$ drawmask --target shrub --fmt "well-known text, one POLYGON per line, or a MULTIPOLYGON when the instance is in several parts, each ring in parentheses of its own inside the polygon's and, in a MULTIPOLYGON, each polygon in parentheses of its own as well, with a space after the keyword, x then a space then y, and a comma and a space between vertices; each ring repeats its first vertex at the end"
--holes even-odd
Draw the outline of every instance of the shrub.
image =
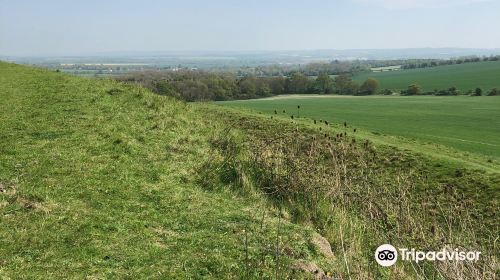
POLYGON ((448 95, 458 95, 460 94, 460 92, 457 88, 453 86, 454 87, 450 87, 448 90, 448 94, 449 93, 448 95))
POLYGON ((372 78, 368 78, 361 86, 358 93, 360 95, 374 95, 377 90, 379 86, 379 83, 376 79, 372 78))
POLYGON ((487 96, 500 96, 500 90, 496 88, 491 89, 488 93, 487 96))
POLYGON ((421 93, 422 92, 422 88, 418 85, 417 84, 413 84, 409 86, 408 87, 406 90, 401 91, 401 95, 417 95, 421 93))
POLYGON ((482 89, 480 88, 476 88, 473 94, 473 96, 482 96, 482 89))
POLYGON ((442 90, 436 91, 435 90, 434 95, 439 96, 455 96, 460 94, 460 91, 455 87, 450 87, 450 88, 446 90, 442 90))
POLYGON ((380 92, 384 95, 393 95, 393 91, 389 89, 385 89, 380 92))

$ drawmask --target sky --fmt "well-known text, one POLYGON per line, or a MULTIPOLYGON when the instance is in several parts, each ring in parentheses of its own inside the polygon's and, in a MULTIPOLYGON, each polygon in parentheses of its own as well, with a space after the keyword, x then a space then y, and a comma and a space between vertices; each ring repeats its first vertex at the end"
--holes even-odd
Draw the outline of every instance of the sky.
POLYGON ((413 48, 429 47, 500 48, 500 0, 181 0, 0 0, 0 55, 25 56, 52 55, 87 55, 106 52, 149 51, 232 51, 354 49, 413 48))

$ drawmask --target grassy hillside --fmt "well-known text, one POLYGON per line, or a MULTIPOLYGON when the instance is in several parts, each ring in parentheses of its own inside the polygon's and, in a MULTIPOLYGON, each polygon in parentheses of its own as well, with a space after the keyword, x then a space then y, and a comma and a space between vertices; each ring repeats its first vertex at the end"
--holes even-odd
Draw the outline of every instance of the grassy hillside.
POLYGON ((454 86, 463 92, 479 87, 486 91, 493 88, 500 88, 500 61, 493 61, 491 62, 484 62, 460 64, 418 69, 387 72, 371 73, 364 73, 353 77, 357 82, 361 83, 371 76, 378 80, 382 89, 388 89, 397 90, 406 89, 408 85, 416 83, 422 87, 424 91, 428 91, 447 89, 454 86))
POLYGON ((228 123, 231 127, 245 132, 246 137, 234 140, 219 141, 218 148, 223 156, 218 166, 238 190, 250 185, 259 189, 278 205, 284 205, 290 212, 292 220, 297 223, 311 223, 329 240, 338 260, 344 261, 345 266, 337 266, 335 271, 342 271, 342 275, 354 279, 405 279, 409 278, 444 279, 495 279, 495 272, 498 268, 498 257, 493 240, 498 238, 498 221, 495 217, 498 210, 500 175, 472 169, 468 163, 448 160, 454 157, 436 157, 409 149, 405 142, 395 141, 391 143, 358 129, 355 133, 351 126, 325 123, 279 115, 268 116, 235 108, 225 110, 209 107, 209 112, 228 123), (382 269, 372 262, 373 249, 387 241, 398 246, 417 248, 442 248, 446 247, 479 248, 486 256, 482 261, 475 264, 451 263, 434 264, 424 263, 410 265, 401 263, 392 270, 382 269))
POLYGON ((391 144, 374 141, 366 131, 353 132, 338 125, 314 124, 308 119, 291 120, 286 116, 275 117, 207 104, 189 104, 155 95, 144 89, 111 81, 77 78, 43 70, 0 63, 0 274, 2 278, 41 279, 62 278, 173 279, 199 278, 220 279, 265 279, 314 278, 318 267, 336 279, 464 279, 471 278, 494 279, 498 268, 497 260, 499 176, 409 151, 391 144), (479 262, 458 264, 400 263, 390 268, 381 268, 373 259, 374 248, 387 241, 397 246, 440 249, 449 246, 481 250, 484 257, 479 262))
MULTIPOLYGON (((249 275, 256 278, 293 277, 290 267, 294 259, 320 260, 309 241, 313 231, 282 221, 278 223, 277 213, 258 197, 244 199, 226 191, 208 191, 200 187, 196 173, 208 155, 210 137, 220 129, 215 122, 210 123, 198 112, 184 103, 157 96, 143 89, 121 85, 115 82, 70 77, 60 74, 0 62, 0 278, 25 279, 102 278, 133 279, 147 278, 170 279, 203 278, 244 278, 249 275), (283 249, 290 253, 280 255, 283 249)), ((323 269, 328 270, 328 262, 323 262, 323 269)))

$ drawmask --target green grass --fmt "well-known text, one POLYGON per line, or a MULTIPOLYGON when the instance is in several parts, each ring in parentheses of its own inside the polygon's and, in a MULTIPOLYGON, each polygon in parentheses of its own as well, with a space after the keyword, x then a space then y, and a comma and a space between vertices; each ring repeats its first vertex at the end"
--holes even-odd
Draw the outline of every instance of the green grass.
MULTIPOLYGON (((270 279, 278 271, 282 277, 294 277, 288 266, 294 259, 286 254, 277 260, 267 246, 275 243, 278 233, 277 213, 258 197, 245 199, 227 191, 209 191, 198 184, 197 171, 208 156, 210 136, 219 130, 217 122, 208 122, 203 115, 184 103, 155 95, 144 89, 111 81, 71 77, 67 75, 0 62, 0 279, 142 279, 243 278, 247 276, 270 279)), ((280 248, 294 253, 296 258, 319 259, 309 245, 311 230, 285 221, 280 227, 280 248)))
MULTIPOLYGON (((419 143, 410 143, 409 148, 417 150, 426 146, 432 147, 434 142, 452 148, 456 151, 434 149, 436 153, 458 158, 468 158, 462 153, 480 154, 482 163, 488 164, 487 159, 497 162, 500 160, 500 115, 500 97, 392 97, 378 96, 376 97, 287 98, 241 101, 219 102, 219 105, 250 109, 273 115, 276 109, 281 116, 298 115, 297 105, 301 106, 300 117, 327 121, 337 124, 348 122, 350 129, 357 128, 369 133, 366 137, 379 138, 377 134, 384 134, 404 137, 400 143, 406 143, 414 138, 419 143), (458 150, 463 155, 454 155, 458 150)), ((392 144, 398 145, 398 141, 391 141, 392 144)), ((390 137, 380 139, 390 141, 390 137)))
MULTIPOLYGON (((446 244, 459 244, 465 248, 477 248, 478 244, 483 244, 480 250, 488 256, 483 262, 486 273, 481 276, 472 274, 462 275, 443 271, 437 273, 434 266, 426 266, 416 278, 439 279, 494 279, 491 273, 495 268, 497 254, 487 248, 496 247, 491 242, 497 238, 498 221, 494 218, 498 210, 498 198, 500 183, 498 168, 482 166, 461 161, 449 161, 455 154, 436 157, 430 153, 416 153, 407 147, 416 144, 402 139, 387 140, 385 136, 377 137, 358 130, 355 134, 350 127, 347 131, 348 136, 339 137, 339 132, 345 132, 341 125, 314 124, 311 120, 266 115, 231 107, 215 108, 207 106, 211 116, 223 120, 234 130, 245 131, 245 137, 234 144, 238 149, 223 142, 220 148, 224 156, 219 165, 234 180, 234 184, 240 188, 247 182, 262 190, 279 204, 287 205, 295 222, 313 223, 323 235, 328 238, 338 257, 351 265, 350 276, 354 279, 408 279, 414 268, 406 266, 406 273, 393 269, 390 276, 387 270, 377 270, 377 265, 373 266, 372 251, 377 245, 391 239, 391 244, 419 248, 440 248, 446 244), (370 205, 378 205, 382 214, 373 211, 370 205), (341 250, 343 246, 350 248, 344 257, 341 250), (474 170, 477 166, 490 171, 474 170), (383 216, 387 217, 387 223, 383 222, 383 216)), ((349 275, 344 266, 337 266, 335 271, 342 271, 344 276, 349 275)), ((447 152, 442 145, 432 151, 440 153, 447 152)))
POLYGON ((447 89, 453 86, 464 92, 480 87, 485 91, 495 88, 500 88, 500 61, 494 61, 492 62, 487 62, 469 63, 454 65, 441 66, 429 68, 373 73, 365 73, 357 75, 353 78, 358 82, 361 83, 370 77, 377 79, 380 83, 380 88, 396 90, 406 89, 411 84, 417 84, 421 86, 424 91, 429 91, 447 89))

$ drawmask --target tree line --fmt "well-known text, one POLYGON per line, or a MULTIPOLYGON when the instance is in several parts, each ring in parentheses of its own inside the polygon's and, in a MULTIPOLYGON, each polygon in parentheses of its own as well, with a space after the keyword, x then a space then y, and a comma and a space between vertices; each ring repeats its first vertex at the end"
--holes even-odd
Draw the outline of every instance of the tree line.
MULTIPOLYGON (((277 64, 254 66, 226 67, 219 69, 204 69, 213 72, 229 72, 239 76, 265 76, 269 77, 284 76, 289 76, 295 72, 299 72, 307 76, 319 76, 320 74, 337 75, 353 75, 364 72, 370 72, 372 68, 395 66, 401 66, 402 69, 410 69, 434 67, 440 66, 485 61, 500 61, 500 56, 492 56, 481 57, 477 56, 460 57, 448 59, 403 59, 381 60, 336 60, 320 62, 315 62, 304 64, 277 64)), ((178 66, 186 70, 191 68, 178 66)))
POLYGON ((219 101, 228 100, 260 98, 283 94, 328 94, 351 95, 369 95, 378 94, 391 95, 396 94, 403 95, 487 95, 491 96, 498 95, 498 89, 492 89, 486 92, 475 90, 462 93, 455 87, 425 92, 417 85, 409 85, 406 89, 396 92, 389 89, 381 89, 377 80, 370 78, 362 83, 357 82, 351 78, 355 73, 366 71, 371 67, 384 67, 399 64, 405 69, 420 68, 485 61, 500 61, 500 56, 480 57, 473 56, 446 60, 424 59, 396 60, 361 61, 341 61, 335 60, 328 63, 312 63, 305 65, 270 65, 253 68, 242 68, 235 72, 230 70, 226 72, 192 69, 162 70, 153 70, 129 73, 116 79, 128 82, 138 83, 161 95, 173 96, 188 101, 207 101, 212 100, 219 101))
POLYGON ((309 77, 299 72, 295 72, 287 76, 270 76, 272 77, 249 75, 240 77, 234 74, 183 70, 185 71, 153 71, 132 73, 117 79, 127 82, 138 83, 161 95, 171 96, 188 101, 207 101, 211 100, 220 101, 227 100, 260 98, 283 94, 329 94, 352 95, 367 95, 376 94, 380 84, 374 79, 370 78, 360 85, 347 75, 332 76, 323 72, 316 77, 309 77))
POLYGON ((498 55, 496 56, 489 56, 481 57, 475 56, 455 58, 451 59, 443 60, 409 60, 402 63, 402 69, 409 69, 424 68, 442 66, 447 65, 460 64, 478 62, 485 61, 483 62, 490 61, 500 61, 500 56, 498 55))
POLYGON ((480 87, 463 93, 455 87, 444 89, 436 89, 432 91, 423 91, 421 86, 414 84, 409 85, 406 89, 395 91, 388 89, 381 89, 378 81, 372 77, 359 84, 348 75, 342 75, 333 76, 323 73, 315 77, 309 77, 299 72, 295 72, 288 76, 275 76, 271 77, 250 75, 240 77, 231 73, 220 73, 200 71, 182 70, 184 71, 152 71, 132 73, 125 76, 118 77, 119 80, 126 82, 137 83, 150 89, 157 94, 170 96, 188 101, 217 101, 260 98, 283 94, 327 94, 350 95, 372 95, 376 94, 409 96, 418 95, 430 95, 443 96, 464 95, 479 96, 483 95, 490 96, 500 96, 500 90, 494 88, 484 92, 480 87))
MULTIPOLYGON (((451 87, 447 89, 428 91, 427 92, 423 91, 421 86, 417 84, 411 84, 405 90, 400 91, 400 95, 405 96, 424 95, 447 96, 467 95, 472 96, 484 96, 482 95, 491 96, 500 96, 500 90, 496 88, 491 89, 485 92, 481 88, 477 87, 477 88, 473 90, 469 90, 465 92, 461 92, 460 90, 455 87, 451 87)), ((393 94, 393 92, 389 90, 385 90, 382 94, 393 94)))

